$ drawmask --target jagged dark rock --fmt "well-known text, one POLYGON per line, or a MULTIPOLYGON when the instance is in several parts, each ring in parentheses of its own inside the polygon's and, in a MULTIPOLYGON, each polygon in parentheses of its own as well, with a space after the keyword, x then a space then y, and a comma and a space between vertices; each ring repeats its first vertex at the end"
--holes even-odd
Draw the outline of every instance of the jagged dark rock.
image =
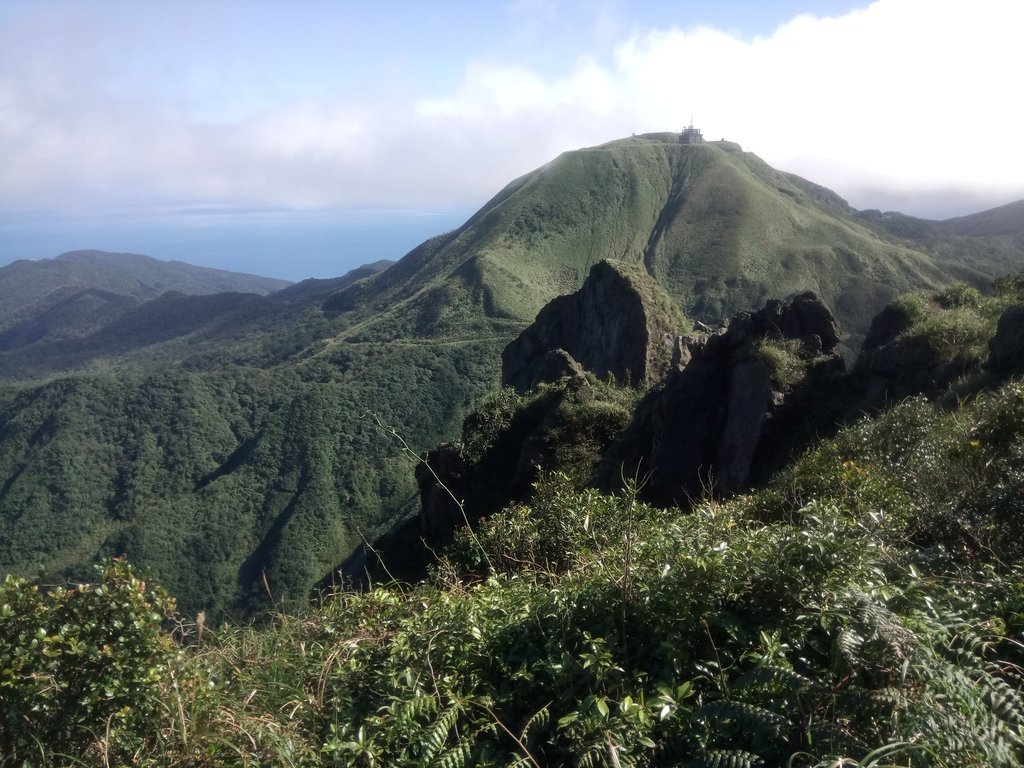
MULTIPOLYGON (((758 312, 741 312, 719 330, 675 338, 659 328, 659 343, 669 342, 661 371, 678 362, 638 406, 627 429, 628 413, 616 430, 590 432, 596 452, 583 483, 614 487, 636 468, 649 477, 643 491, 652 501, 680 505, 711 490, 721 496, 746 489, 760 457, 773 455, 807 413, 821 385, 843 375, 844 365, 838 350, 840 331, 829 309, 814 295, 806 292, 789 301, 770 301, 758 312)), ((619 343, 651 337, 649 320, 637 334, 614 322, 607 310, 624 302, 626 317, 643 319, 642 302, 613 265, 597 265, 585 291, 555 301, 555 310, 542 310, 533 331, 520 337, 507 355, 506 384, 548 383, 547 387, 531 394, 482 452, 465 451, 479 431, 488 429, 486 418, 474 413, 465 420, 462 443, 435 448, 416 472, 421 493, 420 534, 432 543, 441 543, 466 521, 455 498, 465 500, 472 520, 528 498, 540 472, 557 468, 562 443, 584 438, 566 434, 566 418, 595 398, 594 388, 579 359, 559 346, 540 352, 546 345, 577 340, 583 329, 602 330, 619 343), (600 305, 603 319, 593 323, 577 313, 592 311, 600 305)), ((601 350, 588 343, 574 347, 593 367, 597 359, 610 366, 625 359, 625 351, 601 350)))
POLYGON ((1024 304, 1017 304, 1006 309, 999 319, 995 336, 989 342, 989 351, 988 368, 997 375, 1008 376, 1024 372, 1024 304))
POLYGON ((421 531, 425 533, 452 531, 464 523, 463 513, 457 500, 464 499, 464 482, 468 468, 456 448, 449 445, 442 445, 429 452, 425 460, 416 466, 415 473, 417 484, 420 490, 421 508, 419 519, 421 531))
POLYGON ((533 377, 534 381, 530 388, 541 383, 552 383, 564 378, 579 379, 584 382, 586 381, 583 368, 569 353, 562 349, 556 349, 548 352, 540 359, 533 371, 533 377))
POLYGON ((873 318, 867 335, 862 345, 861 353, 868 353, 890 343, 911 327, 913 319, 906 309, 896 301, 889 304, 873 318))
POLYGON ((746 489, 757 457, 770 451, 792 422, 803 414, 820 383, 842 374, 845 368, 838 351, 840 331, 831 311, 812 293, 804 293, 787 302, 772 300, 760 312, 739 312, 723 331, 690 340, 691 360, 680 370, 671 372, 663 386, 651 392, 641 404, 627 438, 606 460, 607 477, 619 471, 622 465, 637 467, 649 477, 645 492, 657 502, 682 504, 711 490, 722 496, 746 489), (792 365, 799 374, 783 375, 780 365, 792 365))
POLYGON ((673 303, 652 278, 638 268, 607 260, 596 263, 579 291, 553 300, 540 311, 535 321, 507 346, 502 355, 502 384, 523 393, 543 380, 548 370, 545 357, 555 350, 562 350, 586 370, 603 379, 610 375, 622 382, 637 386, 647 386, 661 379, 673 361, 678 333, 685 322, 673 303))

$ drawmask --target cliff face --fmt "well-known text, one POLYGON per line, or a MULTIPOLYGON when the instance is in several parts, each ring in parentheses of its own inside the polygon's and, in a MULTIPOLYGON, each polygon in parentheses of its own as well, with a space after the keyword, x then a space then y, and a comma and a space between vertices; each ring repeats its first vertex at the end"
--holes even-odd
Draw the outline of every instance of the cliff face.
POLYGON ((504 353, 504 382, 523 392, 541 382, 549 384, 520 397, 509 395, 509 410, 480 412, 466 419, 461 444, 440 446, 416 472, 421 492, 420 531, 436 541, 465 522, 455 498, 465 500, 473 515, 491 514, 511 502, 526 500, 543 472, 569 473, 577 483, 614 489, 626 475, 645 478, 642 494, 657 503, 684 506, 709 492, 726 495, 746 490, 761 466, 794 444, 793 436, 811 421, 820 396, 843 377, 844 364, 838 350, 841 334, 831 311, 811 292, 788 301, 770 301, 757 312, 742 312, 716 332, 677 337, 670 333, 671 314, 660 310, 655 294, 645 293, 635 277, 606 262, 595 266, 581 291, 554 301, 504 353), (649 390, 636 406, 620 413, 607 397, 610 389, 593 378, 609 374, 649 390), (467 449, 492 432, 483 453, 467 449))
POLYGON ((623 263, 605 260, 594 265, 582 287, 574 293, 554 299, 539 312, 535 321, 504 349, 502 356, 502 384, 523 393, 544 380, 572 370, 572 361, 602 379, 612 376, 619 382, 642 387, 649 386, 662 378, 672 362, 679 334, 685 321, 672 302, 656 282, 640 269, 623 263))
POLYGON ((1008 308, 999 319, 995 336, 989 342, 990 354, 987 367, 999 376, 1018 375, 1024 371, 1024 304, 1017 304, 1008 308))
POLYGON ((756 457, 766 451, 791 418, 797 418, 821 381, 845 369, 838 352, 839 328, 829 309, 813 293, 802 294, 789 302, 771 300, 759 312, 740 312, 721 332, 688 338, 689 360, 682 368, 671 371, 663 386, 651 392, 641 404, 621 450, 614 452, 610 461, 637 467, 649 478, 646 493, 661 502, 682 504, 711 490, 722 495, 746 489, 756 457))
MULTIPOLYGON (((847 373, 839 349, 841 330, 830 309, 813 293, 802 293, 788 301, 770 300, 758 311, 740 312, 719 329, 674 338, 666 376, 645 390, 599 381, 592 370, 620 370, 625 361, 651 360, 636 354, 636 346, 657 337, 647 327, 628 332, 610 315, 617 306, 626 315, 646 306, 631 285, 607 265, 599 265, 584 289, 541 314, 533 327, 506 350, 506 382, 544 382, 524 394, 498 391, 465 421, 461 443, 437 448, 417 474, 423 501, 416 534, 439 542, 465 522, 457 499, 464 500, 470 524, 515 502, 527 502, 541 479, 557 476, 558 482, 616 492, 627 478, 636 477, 642 497, 657 505, 688 509, 695 500, 744 492, 760 485, 799 451, 837 430, 842 423, 882 409, 896 397, 970 393, 997 379, 1024 372, 1024 281, 1006 286, 990 298, 962 285, 931 295, 908 295, 877 315, 853 372, 847 373), (587 364, 589 371, 556 344, 569 345, 587 364), (599 310, 599 319, 591 321, 581 313, 599 310), (593 343, 593 337, 612 339, 605 347, 593 343)), ((638 369, 650 378, 661 368, 638 369)))

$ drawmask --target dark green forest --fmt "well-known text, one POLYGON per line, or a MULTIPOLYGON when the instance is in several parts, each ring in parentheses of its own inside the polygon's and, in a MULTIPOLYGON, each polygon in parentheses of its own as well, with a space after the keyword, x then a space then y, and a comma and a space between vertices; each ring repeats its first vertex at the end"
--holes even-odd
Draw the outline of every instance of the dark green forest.
POLYGON ((269 371, 227 367, 214 373, 165 370, 149 375, 102 374, 61 379, 32 390, 8 392, 0 408, 5 439, 0 445, 0 473, 9 479, 0 491, 5 508, 18 511, 7 522, 0 543, 0 559, 10 571, 30 573, 42 563, 55 578, 85 578, 96 557, 123 555, 145 566, 190 610, 204 609, 239 616, 269 600, 264 583, 271 583, 273 599, 301 604, 320 580, 399 511, 416 503, 416 492, 408 460, 380 424, 402 424, 405 438, 425 445, 442 437, 442 425, 458 418, 480 391, 471 382, 486 380, 487 358, 494 344, 466 343, 447 346, 350 345, 335 352, 328 364, 269 371))

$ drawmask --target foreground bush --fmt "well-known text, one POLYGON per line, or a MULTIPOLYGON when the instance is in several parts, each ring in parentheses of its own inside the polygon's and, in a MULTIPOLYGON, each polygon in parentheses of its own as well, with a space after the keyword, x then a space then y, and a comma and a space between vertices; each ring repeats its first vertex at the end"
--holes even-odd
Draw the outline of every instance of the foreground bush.
POLYGON ((134 754, 147 748, 147 738, 161 712, 161 689, 167 678, 177 647, 161 627, 173 610, 173 602, 162 589, 146 582, 124 561, 109 561, 98 568, 98 583, 48 590, 9 575, 0 587, 0 699, 3 711, 0 747, 3 765, 45 765, 75 758, 96 764, 130 762, 134 754))
POLYGON ((698 504, 689 515, 638 503, 635 487, 616 497, 577 489, 571 478, 551 476, 540 485, 530 505, 512 506, 460 535, 427 583, 329 595, 305 615, 279 615, 264 627, 191 628, 174 642, 160 624, 167 604, 122 563, 109 564, 99 585, 47 592, 9 579, 2 602, 4 696, 15 702, 0 734, 14 764, 142 764, 188 766, 715 766, 1014 766, 1023 761, 1024 577, 1016 556, 1017 511, 1024 508, 1024 387, 1012 384, 951 412, 917 399, 849 429, 809 452, 763 491, 725 503, 698 504), (45 636, 84 638, 73 642, 34 642, 41 626, 45 636))

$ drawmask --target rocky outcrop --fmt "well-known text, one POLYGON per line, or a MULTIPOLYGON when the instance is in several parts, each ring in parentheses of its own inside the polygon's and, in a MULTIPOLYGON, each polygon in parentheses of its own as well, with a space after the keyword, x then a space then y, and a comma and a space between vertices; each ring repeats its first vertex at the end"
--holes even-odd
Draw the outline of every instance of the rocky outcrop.
POLYGON ((453 531, 464 523, 463 512, 459 506, 459 502, 466 497, 464 485, 468 467, 454 446, 443 445, 430 451, 422 462, 416 465, 415 476, 420 492, 421 509, 420 514, 420 527, 423 532, 453 531))
POLYGON ((535 363, 532 367, 530 378, 532 382, 530 388, 542 383, 552 383, 565 378, 585 380, 585 372, 582 365, 563 349, 559 348, 548 352, 535 363))
POLYGON ((1016 375, 1024 372, 1024 304, 1017 304, 1006 309, 999 319, 995 336, 989 342, 989 350, 988 368, 994 373, 1000 376, 1016 375))
POLYGON ((691 360, 680 370, 671 372, 663 385, 646 396, 621 447, 609 456, 609 473, 621 471, 621 466, 637 467, 648 477, 646 493, 657 502, 682 504, 711 490, 720 496, 746 489, 757 457, 771 452, 793 423, 806 413, 820 384, 844 373, 844 365, 838 351, 840 332, 832 313, 814 294, 805 293, 788 302, 770 301, 761 311, 740 313, 721 331, 689 341, 691 360))
MULTIPOLYGON (((686 323, 672 301, 646 272, 621 262, 601 261, 593 266, 580 291, 554 299, 540 311, 535 321, 505 349, 502 355, 502 384, 523 392, 558 373, 557 361, 546 357, 559 349, 586 370, 603 379, 611 375, 618 381, 636 386, 648 386, 660 380, 672 363, 674 354, 678 355, 678 335, 686 323)), ((572 370, 572 364, 562 359, 562 370, 572 370)))
POLYGON ((650 347, 641 347, 642 356, 627 357, 638 339, 650 339, 653 327, 663 344, 667 326, 649 323, 636 335, 614 321, 609 310, 616 306, 635 321, 648 300, 627 284, 616 265, 597 265, 584 291, 556 301, 556 311, 542 311, 532 332, 515 341, 518 348, 506 353, 506 383, 521 386, 540 380, 558 383, 523 397, 512 411, 481 411, 466 418, 461 443, 437 447, 415 471, 422 499, 417 534, 438 547, 456 528, 529 497, 537 478, 545 471, 575 471, 574 482, 613 488, 636 469, 647 478, 643 493, 654 502, 683 505, 711 490, 721 496, 746 489, 757 464, 803 427, 822 384, 843 375, 844 365, 838 351, 840 331, 829 309, 813 294, 802 294, 789 301, 770 301, 760 311, 740 313, 721 329, 676 339, 657 368, 639 366, 635 361, 651 359, 650 347), (598 401, 600 390, 580 367, 585 362, 590 371, 634 371, 650 377, 654 370, 670 370, 631 413, 625 410, 617 423, 614 401, 598 401), (600 351, 587 335, 615 340, 600 351), (592 323, 576 312, 597 311, 603 318, 592 323), (569 344, 579 357, 557 347, 542 351, 547 344, 569 344), (474 448, 484 432, 489 434, 482 449, 474 448), (630 359, 635 368, 615 368, 630 359), (490 434, 496 419, 504 426, 490 434))
MULTIPOLYGON (((957 380, 979 369, 984 357, 981 337, 974 338, 982 326, 973 325, 982 322, 975 305, 957 303, 957 293, 943 292, 929 296, 912 294, 894 301, 875 317, 856 361, 855 378, 860 391, 856 408, 862 412, 872 412, 911 396, 920 395, 936 397, 947 391, 957 380)), ((1003 327, 1005 344, 990 340, 998 349, 990 366, 997 372, 1002 363, 1001 354, 1005 350, 1007 363, 1013 356, 1014 321, 1011 313, 1003 327)))

